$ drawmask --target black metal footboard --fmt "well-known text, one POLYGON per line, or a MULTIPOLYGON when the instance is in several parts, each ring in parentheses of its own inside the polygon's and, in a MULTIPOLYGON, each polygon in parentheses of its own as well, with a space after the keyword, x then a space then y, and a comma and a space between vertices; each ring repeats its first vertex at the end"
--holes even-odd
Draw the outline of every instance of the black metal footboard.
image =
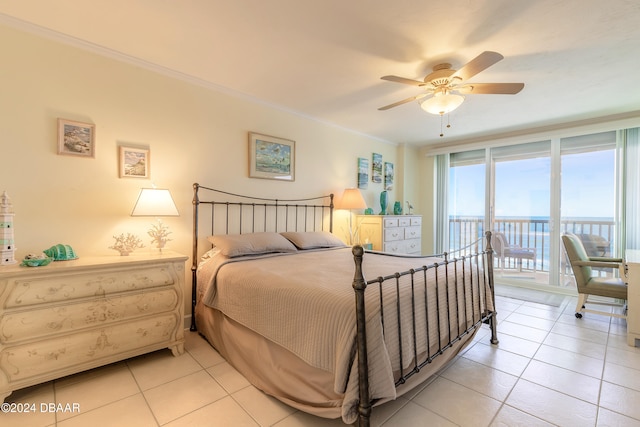
POLYGON ((382 291, 395 293, 398 298, 393 320, 398 330, 398 348, 387 348, 390 353, 395 352, 400 364, 396 381, 396 387, 402 384, 465 337, 475 331, 484 323, 489 323, 491 330, 491 344, 498 344, 495 304, 493 268, 493 250, 491 246, 491 233, 487 231, 485 249, 474 254, 451 259, 445 253, 443 261, 367 281, 364 276, 362 266, 364 251, 361 246, 355 246, 353 250, 355 269, 353 285, 356 298, 357 344, 359 384, 358 426, 369 426, 372 404, 369 392, 369 368, 366 333, 365 291, 370 287, 378 288, 380 305, 379 309, 383 333, 385 333, 385 317, 382 291), (400 282, 410 285, 410 303, 401 310, 400 301, 400 282), (413 343, 403 343, 403 336, 412 337, 413 343), (429 328, 437 330, 437 336, 430 337, 429 328), (418 336, 425 337, 426 343, 418 344, 418 336), (408 349, 413 352, 412 358, 402 353, 408 349), (409 334, 402 332, 401 327, 409 327, 409 334), (406 367, 404 360, 412 360, 406 367), (421 346, 427 350, 419 353, 421 346), (449 332, 441 335, 442 330, 449 332), (427 292, 427 283, 431 291, 427 292))

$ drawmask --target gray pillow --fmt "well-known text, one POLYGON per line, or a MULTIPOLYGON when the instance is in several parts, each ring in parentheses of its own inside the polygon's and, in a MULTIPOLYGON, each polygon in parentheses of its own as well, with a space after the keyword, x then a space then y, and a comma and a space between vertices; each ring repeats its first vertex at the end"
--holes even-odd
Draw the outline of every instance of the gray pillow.
POLYGON ((346 247, 347 245, 342 241, 331 233, 323 231, 318 232, 285 232, 279 233, 296 246, 297 248, 302 250, 307 249, 330 248, 335 247, 346 247))
POLYGON ((208 236, 208 241, 212 243, 215 247, 219 249, 221 254, 230 257, 235 257, 247 255, 257 255, 271 253, 289 253, 297 251, 294 245, 288 240, 279 234, 274 232, 262 232, 256 233, 208 236))

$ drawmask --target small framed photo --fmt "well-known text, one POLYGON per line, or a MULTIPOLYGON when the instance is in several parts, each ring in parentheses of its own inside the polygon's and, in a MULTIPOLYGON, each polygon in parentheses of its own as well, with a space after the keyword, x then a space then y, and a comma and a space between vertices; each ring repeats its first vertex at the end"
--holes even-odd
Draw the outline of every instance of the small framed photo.
POLYGON ((58 118, 58 154, 82 157, 95 158, 95 125, 58 118))
POLYGON ((275 180, 295 181, 295 141, 251 132, 249 134, 249 176, 254 178, 277 179, 275 180))
POLYGON ((123 146, 119 146, 119 174, 120 178, 150 178, 150 150, 141 148, 123 146))

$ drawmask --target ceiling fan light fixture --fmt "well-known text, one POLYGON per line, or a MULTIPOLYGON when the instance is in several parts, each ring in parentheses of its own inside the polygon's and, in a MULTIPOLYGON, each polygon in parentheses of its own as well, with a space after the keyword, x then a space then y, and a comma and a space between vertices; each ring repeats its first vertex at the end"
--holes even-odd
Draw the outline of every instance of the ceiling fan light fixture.
POLYGON ((463 102, 465 98, 461 95, 453 94, 446 92, 438 92, 433 96, 422 101, 420 103, 422 109, 427 112, 436 115, 443 115, 449 113, 459 107, 463 102))

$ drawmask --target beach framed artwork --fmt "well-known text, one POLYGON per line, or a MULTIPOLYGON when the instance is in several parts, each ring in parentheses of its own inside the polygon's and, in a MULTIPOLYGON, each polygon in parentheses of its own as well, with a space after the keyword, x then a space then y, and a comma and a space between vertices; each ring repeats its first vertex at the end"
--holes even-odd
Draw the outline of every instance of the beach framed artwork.
POLYGON ((95 125, 91 124, 58 118, 58 149, 57 153, 61 155, 65 155, 89 158, 95 158, 95 125))
POLYGON ((384 189, 387 190, 392 190, 393 188, 394 174, 394 164, 390 162, 384 162, 384 189))
POLYGON ((295 181, 295 141, 277 137, 251 132, 249 134, 249 176, 255 178, 272 179, 286 181, 295 181))
POLYGON ((150 178, 150 150, 147 148, 143 148, 124 146, 119 146, 119 178, 150 178))
POLYGON ((357 185, 359 189, 366 189, 368 185, 369 175, 369 160, 366 158, 358 158, 358 162, 357 167, 358 168, 357 185))
POLYGON ((383 169, 382 155, 377 153, 372 153, 372 183, 382 183, 383 169))

